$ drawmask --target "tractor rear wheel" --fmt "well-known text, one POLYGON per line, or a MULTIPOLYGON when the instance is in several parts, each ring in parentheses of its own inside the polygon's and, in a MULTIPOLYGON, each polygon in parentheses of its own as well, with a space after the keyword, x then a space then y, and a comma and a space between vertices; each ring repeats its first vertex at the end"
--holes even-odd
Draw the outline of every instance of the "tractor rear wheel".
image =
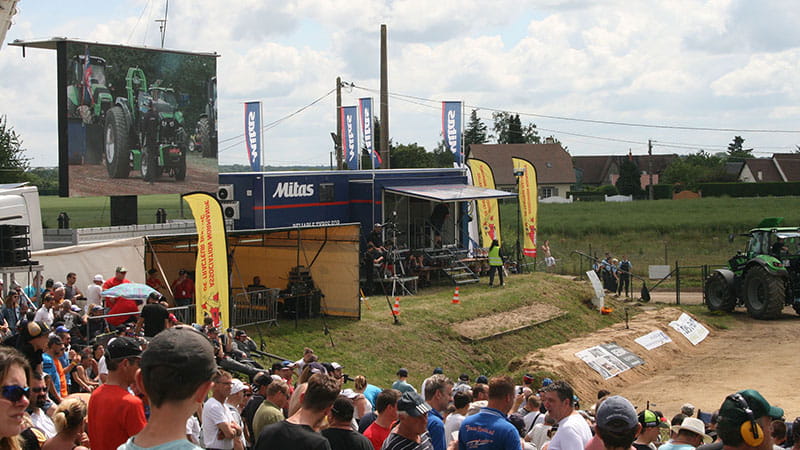
POLYGON ((144 180, 149 182, 157 180, 161 174, 161 169, 158 165, 158 155, 154 148, 156 146, 147 144, 143 146, 143 151, 141 161, 141 173, 144 180))
POLYGON ((764 267, 757 266, 748 270, 745 275, 743 292, 744 302, 749 314, 756 319, 773 319, 779 317, 784 306, 785 300, 785 290, 784 279, 770 274, 764 267))
POLYGON ((108 173, 111 178, 127 178, 130 171, 130 150, 128 147, 128 129, 122 107, 116 106, 109 109, 106 114, 104 140, 106 162, 108 173))
POLYGON ((705 290, 707 306, 710 311, 719 311, 730 312, 734 310, 736 303, 736 299, 732 292, 731 286, 729 286, 724 276, 718 272, 714 272, 707 278, 705 285, 705 290))

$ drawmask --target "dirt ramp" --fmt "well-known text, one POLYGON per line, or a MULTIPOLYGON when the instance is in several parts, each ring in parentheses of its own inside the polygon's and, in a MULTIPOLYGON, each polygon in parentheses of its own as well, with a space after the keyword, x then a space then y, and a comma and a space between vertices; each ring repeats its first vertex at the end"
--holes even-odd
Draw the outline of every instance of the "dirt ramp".
POLYGON ((632 318, 627 329, 624 322, 597 331, 587 336, 576 338, 565 343, 532 352, 523 358, 521 366, 530 371, 549 371, 560 375, 572 385, 580 399, 582 408, 588 408, 595 402, 597 390, 606 389, 616 393, 622 393, 627 386, 650 379, 670 368, 689 360, 717 337, 717 333, 707 325, 703 324, 710 332, 707 338, 697 346, 692 345, 685 337, 669 326, 669 322, 677 320, 683 311, 676 308, 665 308, 659 310, 643 312, 632 318), (594 346, 613 342, 638 356, 646 362, 606 380, 574 354, 578 352, 594 346), (661 330, 670 337, 673 341, 649 351, 633 340, 656 330, 661 330))

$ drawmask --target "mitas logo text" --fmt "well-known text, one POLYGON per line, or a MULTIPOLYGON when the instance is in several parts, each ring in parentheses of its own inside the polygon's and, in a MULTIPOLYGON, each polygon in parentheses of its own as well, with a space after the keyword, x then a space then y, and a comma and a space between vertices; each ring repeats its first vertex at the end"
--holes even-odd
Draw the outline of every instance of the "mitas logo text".
POLYGON ((256 125, 256 111, 250 111, 248 115, 248 129, 249 145, 251 153, 251 157, 254 161, 257 157, 258 153, 258 143, 256 125))
POLYGON ((452 110, 447 112, 447 135, 448 143, 450 150, 454 152, 457 151, 457 142, 458 132, 456 128, 456 111, 452 110))
POLYGON ((314 184, 301 184, 297 182, 284 182, 278 184, 276 189, 271 198, 285 198, 306 197, 314 196, 314 184))
POLYGON ((347 140, 348 150, 348 158, 353 160, 355 147, 355 136, 353 128, 353 116, 349 114, 346 117, 347 140))

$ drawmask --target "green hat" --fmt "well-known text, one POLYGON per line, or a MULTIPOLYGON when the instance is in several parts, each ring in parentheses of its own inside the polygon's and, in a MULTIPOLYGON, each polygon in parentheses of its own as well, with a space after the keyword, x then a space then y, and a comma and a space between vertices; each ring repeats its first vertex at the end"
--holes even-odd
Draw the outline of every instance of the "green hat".
POLYGON ((729 396, 724 401, 720 408, 718 419, 719 426, 724 427, 728 425, 737 427, 751 418, 745 408, 749 408, 752 412, 753 419, 758 419, 765 416, 775 419, 783 418, 784 412, 781 408, 770 405, 758 391, 748 389, 729 396), (746 406, 735 398, 738 393, 746 404, 746 406))
POLYGON ((654 412, 650 410, 642 410, 638 415, 638 420, 642 427, 654 427, 669 428, 669 424, 664 421, 654 412))

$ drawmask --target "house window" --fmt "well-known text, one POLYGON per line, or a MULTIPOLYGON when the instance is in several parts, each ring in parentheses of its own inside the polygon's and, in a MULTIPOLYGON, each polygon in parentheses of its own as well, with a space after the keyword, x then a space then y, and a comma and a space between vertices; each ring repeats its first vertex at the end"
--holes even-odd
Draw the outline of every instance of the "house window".
POLYGON ((540 190, 540 198, 547 198, 551 197, 555 195, 555 192, 554 187, 550 187, 549 186, 545 187, 541 187, 540 190))

